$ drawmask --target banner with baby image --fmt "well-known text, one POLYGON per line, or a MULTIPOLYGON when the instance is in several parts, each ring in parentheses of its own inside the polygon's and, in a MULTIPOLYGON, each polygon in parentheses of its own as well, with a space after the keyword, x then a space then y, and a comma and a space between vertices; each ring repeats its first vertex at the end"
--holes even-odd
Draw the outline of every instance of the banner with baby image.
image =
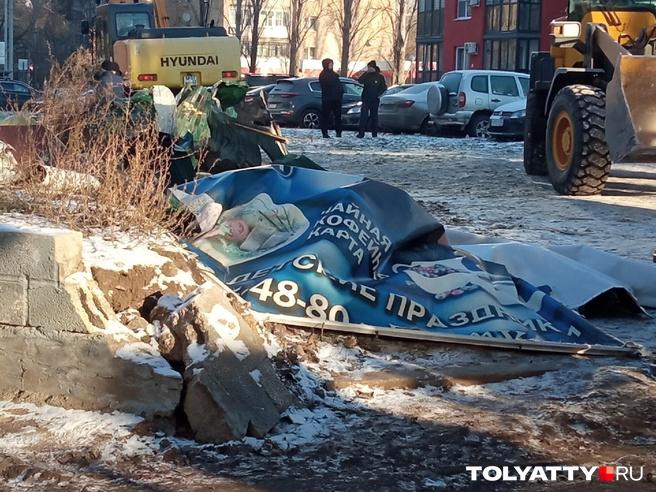
POLYGON ((252 304, 252 308, 264 318, 290 324, 361 333, 378 333, 398 337, 550 351, 601 353, 629 351, 622 342, 596 328, 579 315, 521 279, 511 276, 502 265, 485 261, 469 253, 451 248, 446 241, 443 226, 404 192, 387 184, 355 176, 291 167, 267 166, 222 173, 173 190, 173 202, 186 207, 195 216, 198 233, 190 245, 223 282, 252 304))

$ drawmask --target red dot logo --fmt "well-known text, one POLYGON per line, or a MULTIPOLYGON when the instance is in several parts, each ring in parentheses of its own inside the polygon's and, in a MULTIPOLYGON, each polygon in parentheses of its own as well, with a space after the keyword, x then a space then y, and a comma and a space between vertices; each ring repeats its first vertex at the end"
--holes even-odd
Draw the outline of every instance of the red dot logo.
POLYGON ((615 467, 613 466, 600 466, 599 469, 599 477, 600 481, 614 481, 615 479, 615 467))

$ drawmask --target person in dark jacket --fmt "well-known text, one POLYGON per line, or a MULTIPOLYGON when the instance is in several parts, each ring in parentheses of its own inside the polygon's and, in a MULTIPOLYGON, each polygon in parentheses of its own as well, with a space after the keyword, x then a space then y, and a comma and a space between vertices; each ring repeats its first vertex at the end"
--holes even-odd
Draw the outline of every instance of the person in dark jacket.
POLYGON ((337 137, 341 137, 342 132, 341 117, 341 110, 343 94, 343 88, 339 76, 333 69, 333 59, 326 58, 322 62, 323 69, 319 77, 322 95, 321 130, 324 138, 329 138, 328 129, 332 114, 334 121, 334 126, 337 137))
POLYGON ((360 117, 358 138, 363 138, 368 125, 370 125, 372 136, 376 138, 378 127, 378 109, 380 102, 380 98, 387 88, 384 76, 380 73, 380 69, 377 67, 376 62, 372 60, 367 65, 367 70, 358 80, 363 86, 363 91, 361 97, 362 104, 360 117))

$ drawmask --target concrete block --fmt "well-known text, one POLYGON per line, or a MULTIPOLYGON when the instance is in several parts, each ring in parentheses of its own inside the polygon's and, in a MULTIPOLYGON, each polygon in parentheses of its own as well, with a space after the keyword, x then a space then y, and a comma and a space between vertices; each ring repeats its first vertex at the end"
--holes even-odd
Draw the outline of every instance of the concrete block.
POLYGON ((82 270, 82 236, 81 232, 62 230, 48 230, 41 233, 32 230, 27 231, 9 226, 0 226, 0 276, 25 276, 34 280, 60 282, 68 276, 82 270))
POLYGON ((36 403, 46 403, 67 408, 108 411, 116 410, 133 413, 151 419, 158 417, 172 418, 182 391, 182 378, 175 374, 165 374, 150 365, 117 357, 116 352, 120 345, 116 340, 100 334, 90 335, 67 332, 45 332, 37 328, 14 327, 3 327, 0 331, 0 373, 2 377, 0 388, 0 399, 18 398, 36 403))
POLYGON ((14 325, 23 326, 27 324, 27 280, 23 277, 16 278, 4 277, 0 279, 0 324, 14 325))
POLYGON ((88 333, 93 330, 85 321, 84 310, 75 304, 69 292, 62 286, 52 283, 44 283, 30 280, 28 292, 28 314, 27 325, 33 327, 41 327, 50 331, 62 331, 82 333, 88 333))
POLYGON ((262 438, 276 425, 280 418, 280 414, 275 404, 261 385, 257 384, 248 372, 244 370, 243 364, 230 351, 224 351, 217 357, 210 357, 195 367, 187 377, 188 383, 184 403, 184 410, 196 439, 205 442, 223 442, 244 437, 246 435, 262 438))
POLYGON ((257 383, 262 387, 274 404, 280 413, 285 412, 289 406, 300 406, 301 402, 298 399, 283 383, 278 376, 271 361, 267 358, 256 368, 248 372, 253 379, 257 379, 257 383))

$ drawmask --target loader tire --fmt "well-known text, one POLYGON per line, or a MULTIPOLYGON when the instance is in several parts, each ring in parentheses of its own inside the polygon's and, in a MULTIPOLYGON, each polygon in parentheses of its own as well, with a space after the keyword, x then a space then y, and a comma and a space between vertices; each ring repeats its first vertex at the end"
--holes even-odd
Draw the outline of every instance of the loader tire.
POLYGON ((553 188, 560 194, 578 196, 599 194, 603 189, 610 172, 611 163, 605 136, 605 94, 601 89, 586 85, 572 85, 565 87, 558 92, 551 108, 547 124, 546 155, 547 168, 553 188))
POLYGON ((546 130, 547 122, 544 113, 544 103, 541 104, 542 98, 537 97, 536 93, 530 93, 527 98, 526 115, 526 119, 524 129, 524 153, 523 158, 524 168, 527 175, 539 175, 543 176, 548 174, 546 162, 545 149, 546 130))

